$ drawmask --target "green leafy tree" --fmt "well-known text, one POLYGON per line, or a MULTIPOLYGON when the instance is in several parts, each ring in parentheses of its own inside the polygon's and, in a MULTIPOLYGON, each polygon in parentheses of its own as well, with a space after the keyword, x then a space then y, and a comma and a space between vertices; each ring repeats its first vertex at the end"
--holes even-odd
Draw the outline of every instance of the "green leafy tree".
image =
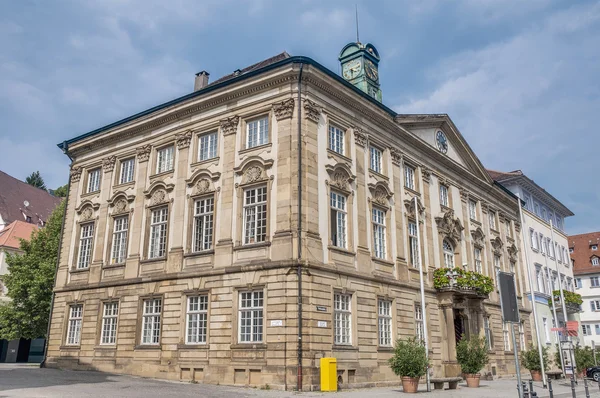
POLYGON ((463 334, 463 337, 457 346, 457 360, 461 367, 463 373, 468 374, 478 374, 488 362, 488 350, 486 338, 476 335, 472 335, 470 339, 467 339, 463 334))
MULTIPOLYGON (((521 353, 521 362, 522 366, 531 371, 541 371, 541 365, 539 355, 539 351, 536 346, 530 345, 529 350, 526 350, 521 353)), ((549 365, 551 362, 548 355, 548 347, 542 347, 542 358, 544 365, 544 369, 547 370, 549 369, 549 365)))
POLYGON ((57 197, 61 197, 63 198, 67 196, 68 192, 68 184, 66 184, 64 185, 59 187, 54 190, 53 190, 52 194, 57 197))
POLYGON ((576 366, 579 373, 585 371, 589 367, 594 366, 594 356, 592 348, 588 346, 583 347, 579 345, 575 347, 574 352, 576 366))
POLYGON ((389 363, 392 370, 396 375, 406 377, 420 377, 426 374, 428 363, 425 346, 422 342, 414 337, 410 337, 404 340, 400 339, 397 340, 394 350, 394 355, 389 359, 389 363))
POLYGON ((8 290, 8 295, 12 300, 0 305, 0 338, 4 339, 25 338, 31 339, 46 336, 51 298, 55 275, 65 201, 55 208, 50 216, 45 227, 33 232, 30 241, 21 240, 20 247, 23 252, 22 254, 11 254, 7 255, 8 273, 3 276, 3 281, 8 290))
POLYGON ((31 173, 32 174, 25 179, 26 183, 35 187, 45 190, 47 190, 45 183, 39 171, 36 171, 31 173))

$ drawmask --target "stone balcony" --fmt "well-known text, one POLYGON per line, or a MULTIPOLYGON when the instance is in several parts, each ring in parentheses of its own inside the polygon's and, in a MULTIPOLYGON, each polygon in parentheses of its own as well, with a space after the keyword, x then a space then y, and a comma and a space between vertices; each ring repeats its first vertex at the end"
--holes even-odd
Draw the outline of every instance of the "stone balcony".
POLYGON ((434 286, 438 292, 451 292, 457 295, 476 297, 485 299, 493 289, 493 283, 492 279, 482 274, 472 271, 466 271, 460 268, 439 268, 434 273, 434 286))

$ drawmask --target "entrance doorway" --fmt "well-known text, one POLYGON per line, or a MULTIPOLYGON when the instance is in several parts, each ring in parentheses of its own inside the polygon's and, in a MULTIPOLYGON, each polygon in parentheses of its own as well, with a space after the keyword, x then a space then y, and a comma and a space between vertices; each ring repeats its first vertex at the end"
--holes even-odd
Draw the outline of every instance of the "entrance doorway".
POLYGON ((463 334, 466 334, 465 321, 465 319, 464 315, 461 310, 454 309, 454 324, 456 343, 458 346, 458 343, 462 340, 463 334))

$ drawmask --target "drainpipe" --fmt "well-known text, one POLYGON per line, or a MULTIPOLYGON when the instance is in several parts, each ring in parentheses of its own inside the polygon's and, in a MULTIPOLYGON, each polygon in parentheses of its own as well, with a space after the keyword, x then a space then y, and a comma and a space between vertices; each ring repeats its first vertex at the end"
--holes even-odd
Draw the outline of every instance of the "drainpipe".
POLYGON ((297 380, 297 391, 302 391, 302 358, 303 354, 302 345, 302 324, 303 320, 302 305, 302 243, 301 239, 302 225, 302 140, 301 117, 301 81, 303 70, 303 65, 301 62, 298 79, 298 98, 297 123, 298 157, 298 220, 297 243, 298 249, 297 267, 298 301, 298 357, 297 380))
MULTIPOLYGON (((63 213, 63 221, 61 226, 61 230, 59 240, 59 246, 57 256, 56 266, 54 278, 54 285, 56 282, 57 275, 60 262, 60 254, 62 250, 64 231, 66 218, 66 214, 68 206, 68 202, 70 191, 70 184, 71 180, 70 175, 67 186, 67 195, 65 199, 65 205, 63 213)), ((53 289, 51 299, 49 316, 43 358, 40 364, 40 368, 46 367, 46 362, 50 332, 51 321, 53 312, 53 308, 55 296, 54 287, 53 289)), ((68 145, 66 141, 63 144, 63 152, 71 161, 72 166, 73 160, 68 151, 68 145)))

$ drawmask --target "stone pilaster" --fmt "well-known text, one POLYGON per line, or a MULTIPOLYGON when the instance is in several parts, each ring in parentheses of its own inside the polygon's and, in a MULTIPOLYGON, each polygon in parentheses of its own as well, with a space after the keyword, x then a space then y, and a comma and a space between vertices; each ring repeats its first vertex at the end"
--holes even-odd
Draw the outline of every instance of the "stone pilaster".
POLYGON ((367 201, 367 184, 366 184, 368 169, 368 136, 362 129, 355 127, 353 128, 356 168, 356 193, 357 213, 355 219, 356 223, 354 226, 358 232, 357 250, 357 269, 362 272, 372 272, 373 268, 371 258, 369 239, 370 224, 369 209, 367 201))
POLYGON ((148 243, 143 239, 144 231, 143 223, 145 219, 146 206, 144 193, 150 171, 151 163, 149 160, 152 149, 150 145, 137 148, 137 157, 135 177, 135 197, 133 205, 134 211, 130 220, 129 255, 126 261, 125 273, 124 278, 131 278, 139 276, 139 263, 144 254, 144 248, 148 243))

